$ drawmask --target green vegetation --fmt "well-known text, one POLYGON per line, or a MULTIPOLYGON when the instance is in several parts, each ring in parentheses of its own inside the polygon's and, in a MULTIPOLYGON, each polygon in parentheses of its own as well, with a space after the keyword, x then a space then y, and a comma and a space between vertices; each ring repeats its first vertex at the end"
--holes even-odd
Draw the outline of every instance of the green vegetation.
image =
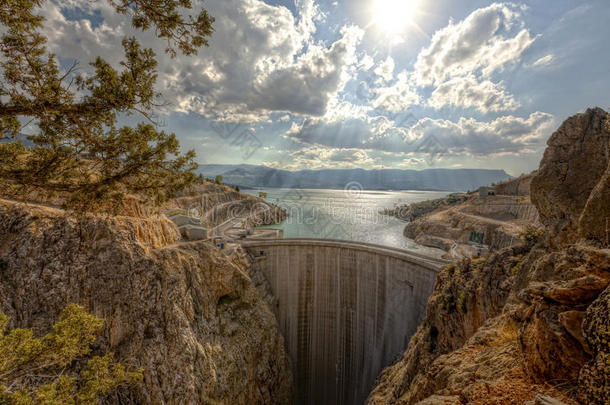
POLYGON ((107 395, 121 386, 136 384, 142 380, 142 371, 129 372, 124 365, 114 362, 112 353, 90 357, 79 373, 72 373, 68 371, 73 364, 87 359, 91 351, 90 346, 96 339, 96 335, 104 321, 89 314, 82 307, 72 304, 64 309, 58 322, 53 325, 51 332, 39 338, 35 337, 32 329, 17 329, 7 332, 8 317, 0 313, 0 403, 25 405, 30 404, 43 404, 47 405, 64 404, 97 404, 100 397, 107 395))
POLYGON ((217 184, 222 184, 223 182, 223 176, 221 175, 217 175, 215 178, 214 182, 217 184))
POLYGON ((460 311, 465 312, 466 310, 466 306, 468 295, 469 294, 465 291, 461 291, 459 294, 457 302, 457 307, 460 311))
POLYGON ((441 310, 446 311, 450 313, 453 313, 456 309, 456 300, 451 291, 450 291, 441 297, 440 306, 441 310))
MULTIPOLYGON (((45 19, 36 12, 45 0, 5 0, 0 3, 0 137, 0 186, 5 196, 23 200, 38 198, 60 197, 66 207, 78 210, 102 209, 109 211, 116 210, 127 193, 145 195, 154 203, 159 203, 195 181, 194 151, 181 154, 175 134, 157 130, 152 113, 159 103, 154 87, 157 78, 155 54, 151 49, 143 49, 135 38, 125 38, 122 43, 125 55, 118 70, 99 56, 91 63, 92 71, 84 75, 76 74, 76 62, 67 70, 61 69, 54 54, 47 53, 46 38, 41 32, 45 19), (139 113, 145 120, 133 128, 117 126, 117 116, 139 113), (26 137, 20 133, 24 121, 36 126, 35 134, 26 137)), ((108 0, 118 13, 130 15, 133 27, 143 30, 153 29, 157 36, 167 41, 167 52, 175 57, 177 49, 187 55, 195 54, 198 48, 207 44, 207 38, 212 32, 213 19, 204 9, 195 17, 184 17, 192 7, 190 0, 108 0)))
POLYGON ((519 271, 521 269, 522 263, 520 260, 516 265, 511 268, 511 273, 512 275, 516 275, 519 271))
POLYGON ((528 225, 524 230, 519 236, 523 240, 528 244, 533 245, 537 243, 540 239, 544 232, 544 228, 539 228, 533 225, 528 225))

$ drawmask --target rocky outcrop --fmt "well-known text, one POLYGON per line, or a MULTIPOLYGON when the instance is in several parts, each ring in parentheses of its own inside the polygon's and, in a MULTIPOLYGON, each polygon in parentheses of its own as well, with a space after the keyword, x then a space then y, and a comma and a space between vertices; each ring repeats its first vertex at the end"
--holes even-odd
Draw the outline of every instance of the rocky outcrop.
POLYGON ((484 259, 466 259, 441 271, 433 294, 428 303, 426 318, 410 342, 402 360, 385 370, 368 400, 369 404, 462 403, 485 404, 561 403, 568 404, 606 404, 610 399, 609 336, 610 324, 610 251, 597 236, 601 221, 586 229, 581 226, 585 218, 605 214, 607 189, 598 185, 607 183, 607 170, 600 167, 589 172, 584 162, 599 158, 604 146, 598 123, 604 112, 596 109, 569 119, 551 138, 547 152, 538 173, 532 181, 532 194, 548 231, 539 240, 501 250, 484 259))
POLYGON ((454 193, 442 198, 424 201, 395 207, 391 209, 385 209, 379 212, 384 215, 390 215, 405 221, 412 221, 424 215, 434 211, 442 207, 445 208, 465 202, 469 199, 469 195, 465 193, 454 193))
POLYGON ((467 201, 450 207, 444 206, 407 224, 404 230, 404 235, 422 245, 436 247, 447 251, 449 259, 473 256, 480 249, 476 246, 472 246, 469 242, 471 232, 482 233, 484 237, 482 243, 495 250, 517 243, 520 239, 520 235, 528 225, 534 225, 539 224, 537 210, 529 201, 528 196, 510 196, 502 195, 483 197, 476 195, 471 195, 467 201))
MULTIPOLYGON (((485 259, 467 259, 442 270, 428 304, 426 318, 412 339, 402 360, 385 370, 369 399, 369 404, 414 404, 434 395, 444 397, 457 396, 462 403, 486 404, 501 403, 521 404, 533 400, 538 394, 550 395, 568 404, 605 402, 581 402, 573 394, 581 386, 580 396, 587 397, 592 392, 599 394, 599 383, 608 383, 608 369, 602 369, 607 349, 600 349, 592 355, 595 346, 588 342, 595 334, 582 327, 581 319, 587 319, 584 311, 593 312, 586 308, 610 283, 610 252, 586 246, 572 246, 569 251, 550 253, 545 249, 521 245, 503 250, 485 259), (549 297, 561 297, 561 303, 549 297)), ((595 315, 588 316, 597 319, 594 329, 603 333, 607 315, 599 315, 606 308, 598 308, 595 315)), ((604 340, 597 338, 598 346, 604 340)))
POLYGON ((0 310, 11 318, 11 327, 29 327, 40 333, 46 331, 66 305, 73 302, 81 304, 89 311, 106 320, 93 352, 111 350, 121 362, 144 369, 144 382, 137 387, 105 400, 111 403, 184 404, 277 404, 292 403, 292 378, 282 339, 273 314, 247 274, 248 261, 239 249, 227 255, 206 242, 178 243, 180 237, 175 226, 166 219, 88 216, 77 218, 61 210, 2 201, 0 205, 0 310))
POLYGON ((566 120, 547 142, 548 146, 541 161, 539 171, 532 181, 532 200, 538 208, 542 222, 553 230, 553 240, 562 243, 570 243, 583 237, 607 244, 610 220, 610 115, 599 107, 574 116, 566 120))
POLYGON ((241 193, 227 186, 206 182, 194 186, 187 190, 178 194, 175 198, 167 202, 163 206, 164 210, 177 208, 185 211, 191 216, 199 218, 202 226, 209 228, 213 228, 232 218, 243 218, 247 221, 245 225, 250 227, 254 226, 274 224, 280 222, 286 218, 286 212, 276 205, 266 202, 260 198, 241 193))

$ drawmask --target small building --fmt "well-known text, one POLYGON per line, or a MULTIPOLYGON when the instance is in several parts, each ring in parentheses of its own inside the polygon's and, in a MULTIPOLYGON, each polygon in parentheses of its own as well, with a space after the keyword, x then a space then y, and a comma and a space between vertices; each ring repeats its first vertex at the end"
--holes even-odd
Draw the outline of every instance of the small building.
POLYGON ((495 188, 493 187, 484 186, 479 188, 479 196, 481 197, 494 196, 496 195, 495 188))

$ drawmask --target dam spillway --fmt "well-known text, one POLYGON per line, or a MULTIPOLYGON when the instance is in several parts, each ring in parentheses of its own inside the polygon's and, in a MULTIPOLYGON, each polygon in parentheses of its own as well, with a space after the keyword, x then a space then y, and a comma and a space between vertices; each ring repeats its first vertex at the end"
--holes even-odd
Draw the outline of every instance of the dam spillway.
POLYGON ((397 249, 353 242, 309 239, 278 239, 243 242, 243 246, 254 260, 254 265, 265 277, 276 301, 274 310, 292 366, 295 385, 295 403, 299 405, 359 405, 364 403, 380 372, 400 356, 425 315, 427 301, 434 287, 438 269, 447 262, 397 249))

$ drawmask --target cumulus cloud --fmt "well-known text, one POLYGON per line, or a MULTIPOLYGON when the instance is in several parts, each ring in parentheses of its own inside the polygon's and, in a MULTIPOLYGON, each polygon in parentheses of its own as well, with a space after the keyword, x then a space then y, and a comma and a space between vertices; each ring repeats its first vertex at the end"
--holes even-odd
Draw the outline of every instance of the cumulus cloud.
MULTIPOLYGON (((498 116, 500 112, 517 110, 521 104, 498 79, 498 73, 519 62, 523 53, 536 39, 524 26, 521 7, 497 3, 474 11, 462 21, 450 23, 434 34, 428 46, 421 50, 411 68, 405 69, 400 60, 361 49, 363 30, 354 26, 344 26, 324 42, 318 39, 316 27, 324 18, 314 0, 297 0, 295 15, 286 7, 268 4, 262 0, 206 0, 204 5, 216 20, 209 48, 203 48, 198 56, 170 59, 163 51, 165 44, 152 34, 133 31, 128 18, 118 15, 105 1, 73 0, 48 0, 42 11, 48 20, 49 49, 65 58, 79 58, 83 72, 88 69, 86 64, 100 54, 116 66, 123 53, 116 47, 124 36, 136 35, 144 45, 155 49, 159 60, 159 87, 170 111, 199 113, 210 120, 240 122, 262 129, 261 135, 272 145, 274 136, 287 143, 285 154, 290 158, 282 168, 303 168, 375 166, 380 155, 394 166, 416 166, 425 164, 425 155, 478 156, 501 154, 520 154, 540 147, 554 123, 551 115, 536 111, 528 117, 498 116), (465 117, 452 121, 438 118, 439 110, 445 106, 473 109, 499 118, 487 122, 465 117), (351 79, 363 85, 364 91, 350 94, 351 79), (421 113, 431 112, 432 117, 417 119, 409 114, 414 108, 421 113)), ((553 63, 553 55, 547 55, 532 63, 535 68, 553 63)))
POLYGON ((358 115, 325 117, 318 119, 307 119, 301 124, 294 124, 284 136, 300 144, 323 146, 335 148, 354 148, 366 150, 399 151, 405 148, 405 142, 408 132, 406 128, 397 127, 393 121, 384 116, 369 116, 365 114, 358 115))
POLYGON ((528 48, 535 40, 526 28, 513 32, 520 21, 521 10, 510 4, 503 4, 495 3, 487 7, 476 10, 465 19, 458 23, 451 22, 445 27, 434 34, 430 46, 419 53, 415 66, 419 82, 423 85, 439 85, 447 79, 452 77, 471 74, 477 72, 484 76, 488 76, 505 65, 518 59, 524 50, 528 48))
POLYGON ((342 37, 328 48, 318 45, 310 45, 308 51, 299 57, 295 63, 285 68, 273 70, 270 73, 256 79, 252 99, 247 102, 248 110, 289 111, 298 114, 320 116, 325 114, 328 104, 344 86, 347 79, 345 75, 347 67, 355 62, 354 56, 357 43, 361 40, 363 32, 358 28, 353 26, 342 29, 342 37))
POLYGON ((392 80, 395 67, 395 63, 392 57, 390 56, 375 68, 374 72, 382 81, 388 82, 392 80))
POLYGON ((510 111, 517 109, 519 104, 512 95, 508 94, 502 85, 494 83, 488 80, 478 81, 472 74, 464 77, 459 77, 451 79, 439 85, 432 93, 428 102, 433 107, 439 109, 446 105, 463 107, 467 108, 471 107, 485 113, 489 112, 510 111))
POLYGON ((361 167, 373 164, 375 160, 368 156, 367 152, 359 149, 337 148, 328 148, 316 146, 301 149, 292 153, 291 156, 294 162, 294 167, 319 169, 331 167, 340 168, 361 167))
POLYGON ((415 139, 420 141, 418 151, 424 153, 431 151, 437 153, 442 149, 444 154, 456 155, 461 154, 480 156, 500 154, 515 154, 533 151, 537 147, 541 146, 550 133, 554 124, 552 115, 541 112, 534 112, 527 119, 513 116, 503 116, 489 122, 483 122, 470 118, 460 118, 457 122, 441 119, 424 118, 410 129, 410 135, 415 139))
POLYGON ((43 11, 48 20, 49 48, 54 51, 61 51, 62 56, 76 58, 86 63, 99 54, 116 64, 121 54, 116 48, 124 35, 136 35, 146 47, 151 47, 157 52, 159 63, 159 87, 172 110, 186 112, 194 111, 203 115, 222 119, 252 121, 267 119, 269 113, 279 111, 308 115, 323 115, 328 104, 344 86, 349 65, 356 63, 355 51, 363 32, 355 27, 345 27, 336 41, 328 45, 316 42, 313 37, 321 14, 314 0, 300 0, 296 2, 297 18, 286 7, 270 5, 261 0, 208 0, 204 5, 216 20, 209 48, 202 49, 197 57, 169 58, 163 51, 163 42, 156 39, 153 34, 136 32, 131 28, 128 18, 119 15, 105 2, 91 2, 87 0, 72 0, 68 2, 53 0, 46 3, 43 11), (81 14, 101 12, 102 22, 94 28, 87 19, 67 19, 62 12, 68 7, 78 9, 81 14))
POLYGON ((377 109, 381 108, 386 111, 394 113, 406 110, 412 106, 421 102, 421 99, 418 93, 414 82, 413 75, 406 71, 401 71, 393 84, 386 86, 377 87, 372 90, 373 97, 371 101, 372 106, 377 109))

